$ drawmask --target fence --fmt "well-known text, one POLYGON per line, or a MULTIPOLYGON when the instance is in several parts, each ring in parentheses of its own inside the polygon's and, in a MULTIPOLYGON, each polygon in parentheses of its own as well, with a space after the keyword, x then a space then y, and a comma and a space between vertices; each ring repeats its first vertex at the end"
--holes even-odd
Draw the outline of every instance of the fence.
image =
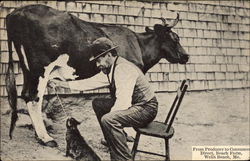
MULTIPOLYGON (((250 56, 249 52, 250 42, 250 1, 243 1, 235 0, 233 1, 72 1, 66 2, 60 1, 8 1, 0 2, 1 13, 0 18, 0 49, 1 53, 0 58, 0 96, 6 96, 5 81, 5 74, 7 70, 8 55, 7 38, 5 19, 6 15, 18 7, 30 4, 43 4, 59 10, 67 11, 82 19, 87 21, 111 24, 118 24, 127 27, 136 32, 144 32, 145 26, 153 27, 154 24, 161 23, 161 16, 170 20, 175 18, 177 11, 180 15, 180 20, 173 30, 179 35, 183 47, 190 55, 190 61, 187 65, 171 64, 162 59, 161 61, 148 71, 147 76, 156 91, 174 91, 181 79, 189 79, 190 90, 208 90, 229 88, 229 89, 250 87, 249 80, 250 75, 249 72, 250 56)), ((19 65, 17 55, 14 54, 15 65, 14 63, 18 93, 20 94, 23 82, 22 71, 19 65)), ((102 92, 106 89, 99 91, 91 91, 94 92, 102 92)))

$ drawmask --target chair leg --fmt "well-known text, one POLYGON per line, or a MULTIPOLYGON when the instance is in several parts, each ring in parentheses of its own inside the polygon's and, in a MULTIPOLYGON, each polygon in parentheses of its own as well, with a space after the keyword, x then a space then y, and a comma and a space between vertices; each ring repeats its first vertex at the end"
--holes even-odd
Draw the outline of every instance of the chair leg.
POLYGON ((169 140, 167 139, 165 139, 165 151, 166 159, 164 160, 169 161, 170 159, 169 146, 169 140))
POLYGON ((137 149, 139 142, 140 137, 140 133, 137 132, 136 135, 134 143, 132 150, 132 160, 134 161, 137 150, 137 149))

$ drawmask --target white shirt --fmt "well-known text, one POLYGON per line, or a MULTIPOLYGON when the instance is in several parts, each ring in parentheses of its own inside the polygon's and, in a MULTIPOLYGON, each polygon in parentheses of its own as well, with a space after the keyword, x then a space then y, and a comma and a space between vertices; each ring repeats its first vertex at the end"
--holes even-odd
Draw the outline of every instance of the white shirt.
MULTIPOLYGON (((116 100, 111 110, 112 111, 120 110, 124 110, 131 106, 132 98, 133 93, 137 78, 139 75, 138 71, 134 65, 132 64, 125 63, 121 63, 116 66, 114 74, 114 77, 116 89, 116 100)), ((95 89, 109 86, 110 85, 108 81, 107 75, 105 75, 102 71, 91 78, 73 81, 69 81, 69 87, 72 89, 84 91, 87 90, 95 89)), ((113 66, 115 65, 112 65, 110 74, 109 75, 110 81, 112 77, 113 66)))
POLYGON ((109 83, 107 77, 108 76, 101 72, 97 74, 90 78, 86 79, 79 80, 69 81, 68 82, 70 89, 82 91, 90 90, 106 87, 110 84, 109 83))

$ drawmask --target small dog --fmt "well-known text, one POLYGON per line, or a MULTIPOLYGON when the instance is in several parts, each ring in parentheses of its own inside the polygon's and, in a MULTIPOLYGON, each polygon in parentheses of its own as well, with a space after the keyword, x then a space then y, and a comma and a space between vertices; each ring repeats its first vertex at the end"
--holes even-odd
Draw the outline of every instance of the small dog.
POLYGON ((66 149, 66 156, 70 156, 74 159, 79 160, 98 161, 101 161, 100 157, 96 154, 90 146, 89 146, 81 135, 77 127, 77 126, 81 123, 72 117, 67 119, 66 124, 67 129, 66 136, 66 144, 67 142, 66 149))

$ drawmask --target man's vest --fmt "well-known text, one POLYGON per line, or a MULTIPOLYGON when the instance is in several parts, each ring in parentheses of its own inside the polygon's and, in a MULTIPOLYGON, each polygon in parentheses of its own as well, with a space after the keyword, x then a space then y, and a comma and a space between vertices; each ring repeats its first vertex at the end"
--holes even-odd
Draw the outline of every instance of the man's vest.
POLYGON ((111 81, 109 79, 110 84, 109 89, 110 89, 111 97, 115 102, 116 98, 116 94, 115 96, 116 90, 114 76, 116 67, 120 65, 119 64, 127 63, 128 65, 132 65, 138 71, 139 75, 136 80, 135 86, 134 89, 132 96, 132 105, 140 105, 144 104, 153 98, 155 95, 154 91, 152 90, 148 81, 146 77, 139 68, 130 62, 125 59, 121 57, 117 57, 114 63, 113 71, 110 72, 112 72, 112 76, 111 81))

